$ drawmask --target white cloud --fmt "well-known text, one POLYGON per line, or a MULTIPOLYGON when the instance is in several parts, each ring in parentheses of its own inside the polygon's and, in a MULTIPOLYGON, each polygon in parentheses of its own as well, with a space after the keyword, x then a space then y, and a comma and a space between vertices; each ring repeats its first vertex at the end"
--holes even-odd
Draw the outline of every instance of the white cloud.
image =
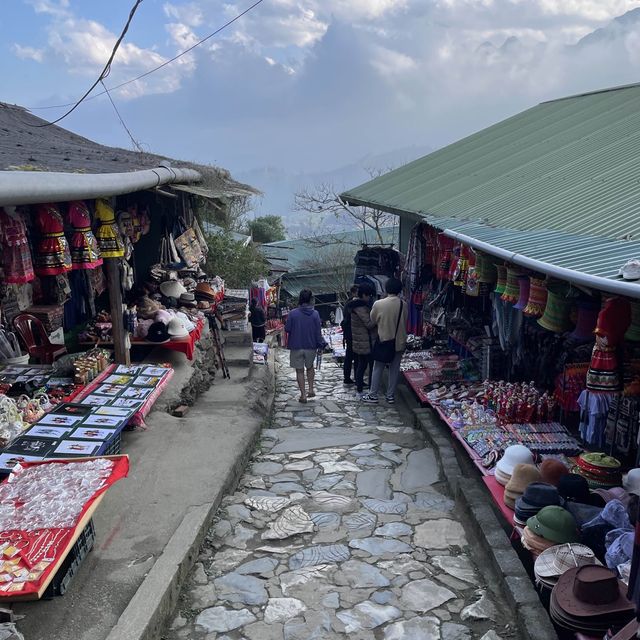
POLYGON ((190 27, 197 27, 202 25, 204 20, 202 9, 197 2, 190 2, 180 5, 176 5, 168 2, 164 4, 163 9, 166 16, 190 27))
POLYGON ((28 46, 24 46, 17 44, 12 45, 12 49, 16 56, 21 59, 28 59, 41 63, 44 59, 44 49, 40 49, 28 46))
POLYGON ((34 9, 38 13, 49 14, 55 16, 64 16, 69 15, 69 0, 26 0, 34 9))

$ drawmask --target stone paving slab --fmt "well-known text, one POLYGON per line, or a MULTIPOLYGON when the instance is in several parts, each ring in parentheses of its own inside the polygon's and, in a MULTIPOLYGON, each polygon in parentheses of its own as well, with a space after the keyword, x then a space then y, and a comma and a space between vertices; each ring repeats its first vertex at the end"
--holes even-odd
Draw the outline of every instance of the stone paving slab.
POLYGON ((353 640, 455 640, 506 639, 512 630, 505 624, 509 617, 502 603, 496 599, 474 561, 474 552, 451 498, 440 492, 441 472, 434 452, 392 404, 364 405, 341 383, 341 369, 327 366, 317 373, 317 397, 304 406, 297 402, 294 374, 286 365, 286 351, 280 357, 274 416, 235 494, 226 496, 190 580, 181 597, 180 610, 165 635, 168 640, 325 640, 349 638, 353 640))

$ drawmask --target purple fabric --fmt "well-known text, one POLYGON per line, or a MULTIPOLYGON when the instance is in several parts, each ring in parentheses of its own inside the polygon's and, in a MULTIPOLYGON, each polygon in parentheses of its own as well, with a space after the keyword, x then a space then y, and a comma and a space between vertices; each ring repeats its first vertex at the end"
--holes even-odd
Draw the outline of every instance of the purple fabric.
POLYGON ((297 350, 301 349, 312 350, 323 348, 327 344, 322 336, 320 316, 311 305, 302 305, 289 313, 286 321, 285 330, 288 334, 288 348, 291 350, 297 350))

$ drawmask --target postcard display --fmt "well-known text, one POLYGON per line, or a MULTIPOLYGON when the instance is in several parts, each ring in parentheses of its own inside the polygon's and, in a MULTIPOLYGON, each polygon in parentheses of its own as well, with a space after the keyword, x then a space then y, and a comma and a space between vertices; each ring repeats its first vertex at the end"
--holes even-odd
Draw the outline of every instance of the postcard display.
POLYGON ((0 486, 0 600, 34 600, 42 596, 90 520, 103 495, 114 483, 128 474, 129 464, 127 456, 70 460, 54 460, 20 464, 0 486))
POLYGON ((57 405, 14 440, 0 455, 0 473, 8 473, 17 463, 41 461, 47 459, 85 457, 119 453, 120 433, 127 425, 143 419, 174 372, 171 368, 153 365, 111 365, 76 397, 76 402, 57 405))

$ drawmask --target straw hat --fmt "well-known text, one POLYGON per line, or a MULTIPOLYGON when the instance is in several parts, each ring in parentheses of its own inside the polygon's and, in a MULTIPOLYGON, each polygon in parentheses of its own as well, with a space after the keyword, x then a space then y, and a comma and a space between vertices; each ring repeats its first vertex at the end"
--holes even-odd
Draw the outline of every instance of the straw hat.
POLYGON ((582 566, 596 564, 597 560, 593 551, 587 546, 577 543, 566 543, 553 546, 544 551, 536 560, 534 567, 534 571, 537 576, 545 578, 558 578, 568 570, 582 566))
POLYGON ((530 283, 529 296, 527 304, 523 310, 524 314, 531 317, 540 317, 543 315, 547 302, 547 289, 546 282, 543 278, 530 277, 530 283))

